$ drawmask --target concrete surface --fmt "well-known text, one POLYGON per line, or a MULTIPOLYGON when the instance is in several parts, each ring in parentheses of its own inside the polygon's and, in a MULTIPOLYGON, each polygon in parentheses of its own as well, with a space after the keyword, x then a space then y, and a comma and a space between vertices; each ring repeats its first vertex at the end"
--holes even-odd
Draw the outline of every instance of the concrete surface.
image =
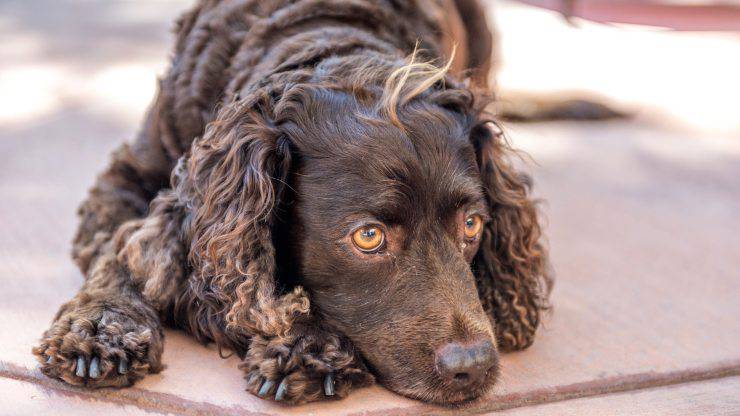
MULTIPOLYGON (((497 15, 505 34, 504 55, 513 57, 502 69, 502 84, 520 89, 525 82, 516 73, 529 74, 534 91, 568 87, 575 75, 563 69, 560 85, 553 73, 539 74, 531 69, 553 44, 538 45, 526 39, 518 22, 538 21, 553 31, 553 39, 574 39, 578 48, 589 49, 569 31, 580 30, 599 40, 605 49, 624 38, 639 52, 641 42, 667 52, 655 67, 680 56, 658 46, 677 43, 702 49, 710 44, 724 68, 687 85, 684 103, 658 80, 633 77, 630 84, 613 71, 614 83, 600 83, 598 77, 584 73, 582 85, 640 111, 634 119, 601 123, 554 123, 507 126, 508 136, 537 162, 530 164, 549 224, 547 228, 557 280, 553 296, 554 308, 532 349, 503 357, 503 378, 489 397, 462 410, 443 409, 404 399, 379 387, 360 390, 344 400, 292 408, 271 404, 247 394, 235 358, 221 359, 212 347, 202 347, 178 331, 168 331, 164 359, 167 368, 129 389, 89 391, 73 388, 40 376, 30 350, 62 302, 72 296, 83 280, 67 255, 76 223, 74 211, 113 147, 133 135, 154 88, 154 75, 163 70, 171 43, 166 29, 188 2, 64 2, 58 1, 0 2, 0 138, 0 414, 139 414, 148 412, 182 414, 356 414, 376 415, 472 413, 506 409, 512 414, 701 414, 740 414, 740 320, 740 122, 737 118, 735 60, 720 61, 740 46, 740 37, 669 37, 665 34, 628 28, 622 39, 599 28, 569 29, 554 16, 504 2, 497 15), (523 44, 534 51, 527 57, 514 47, 523 44)), ((695 63, 665 75, 668 80, 686 79, 698 69, 695 63)), ((596 48, 571 67, 593 70, 596 48)))
POLYGON ((740 378, 732 377, 725 379, 683 384, 663 388, 640 390, 610 395, 593 397, 514 409, 495 413, 501 416, 579 415, 626 416, 642 415, 661 416, 737 416, 740 405, 740 378))

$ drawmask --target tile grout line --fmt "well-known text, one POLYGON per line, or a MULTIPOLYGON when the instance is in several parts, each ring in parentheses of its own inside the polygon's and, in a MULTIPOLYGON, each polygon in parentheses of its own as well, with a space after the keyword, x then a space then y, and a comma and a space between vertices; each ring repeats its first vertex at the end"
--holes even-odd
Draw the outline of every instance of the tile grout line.
MULTIPOLYGON (((666 373, 647 373, 616 377, 612 385, 608 381, 603 383, 593 382, 576 383, 570 386, 580 386, 570 391, 564 389, 553 394, 544 393, 541 399, 536 397, 531 400, 524 399, 518 402, 512 401, 510 406, 504 403, 499 407, 492 407, 492 411, 529 407, 538 405, 554 403, 584 398, 589 398, 629 392, 637 392, 650 389, 702 382, 740 376, 740 363, 735 362, 728 366, 720 366, 707 369, 698 369, 682 370, 666 373), (639 378, 643 375, 647 376, 643 381, 639 378), (593 387, 586 386, 592 383, 593 387), (652 380, 649 376, 655 376, 652 380)), ((529 395, 535 396, 536 390, 529 395)))
POLYGON ((133 387, 118 389, 113 388, 89 389, 70 385, 61 381, 46 377, 37 369, 30 369, 11 363, 0 361, 0 377, 29 383, 39 386, 49 394, 55 394, 79 398, 83 400, 117 404, 123 406, 127 405, 134 406, 143 410, 163 414, 192 415, 230 415, 253 416, 269 416, 265 413, 252 411, 236 406, 227 407, 209 403, 195 401, 172 394, 151 391, 133 387))
MULTIPOLYGON (((740 375, 740 360, 730 360, 696 368, 661 373, 651 372, 612 377, 560 386, 539 389, 528 392, 487 396, 484 402, 477 402, 463 408, 442 408, 424 404, 401 409, 386 409, 368 412, 350 413, 350 415, 379 416, 466 414, 473 414, 546 404, 576 399, 602 396, 612 394, 718 379, 740 375)), ((163 414, 174 413, 185 415, 231 415, 264 416, 272 413, 255 412, 238 406, 226 407, 214 404, 194 401, 173 394, 150 391, 133 387, 122 389, 100 389, 92 390, 73 386, 44 376, 36 369, 31 370, 15 364, 0 361, 0 377, 32 383, 56 394, 121 405, 131 405, 145 410, 163 414)))
POLYGON ((522 393, 515 393, 487 396, 484 402, 478 402, 470 405, 466 408, 445 409, 424 404, 396 411, 383 411, 352 413, 348 416, 381 416, 432 415, 471 415, 533 406, 577 399, 604 396, 613 394, 713 380, 736 376, 740 376, 740 360, 729 360, 699 367, 662 373, 658 372, 649 372, 609 377, 602 379, 540 389, 522 393))

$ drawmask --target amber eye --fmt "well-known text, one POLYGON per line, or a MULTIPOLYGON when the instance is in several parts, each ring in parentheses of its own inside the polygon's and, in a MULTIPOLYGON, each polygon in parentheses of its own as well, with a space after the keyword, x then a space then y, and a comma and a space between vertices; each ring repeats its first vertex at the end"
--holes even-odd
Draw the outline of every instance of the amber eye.
POLYGON ((379 249, 382 245, 384 241, 384 235, 381 229, 377 226, 369 225, 371 226, 365 226, 358 229, 352 234, 352 239, 357 248, 364 252, 373 252, 379 249))
POLYGON ((471 215, 466 218, 464 224, 465 228, 464 232, 466 237, 470 239, 474 238, 478 235, 481 230, 483 223, 482 218, 478 215, 471 215))

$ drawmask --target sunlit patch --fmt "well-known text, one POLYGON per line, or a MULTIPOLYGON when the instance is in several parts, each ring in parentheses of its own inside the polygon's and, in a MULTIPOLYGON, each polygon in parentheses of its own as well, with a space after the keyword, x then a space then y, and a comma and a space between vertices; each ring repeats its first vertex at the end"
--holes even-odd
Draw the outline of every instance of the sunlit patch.
POLYGON ((59 91, 63 86, 66 75, 64 71, 56 67, 48 65, 38 66, 19 66, 7 69, 0 69, 0 90, 2 94, 0 101, 0 122, 23 122, 50 113, 60 106, 61 102, 59 95, 59 91))
POLYGON ((88 81, 84 85, 84 94, 91 104, 93 109, 116 113, 130 118, 134 121, 140 118, 144 109, 152 99, 156 90, 156 75, 162 70, 158 65, 128 64, 109 67, 97 73, 88 81))
POLYGON ((502 89, 541 92, 577 90, 597 93, 620 103, 638 107, 648 116, 658 112, 692 127, 715 133, 739 135, 740 129, 736 101, 740 93, 740 83, 736 80, 740 71, 740 40, 736 35, 720 33, 679 32, 629 25, 609 26, 578 20, 575 27, 568 24, 558 13, 507 2, 498 7, 495 16, 501 35, 503 64, 497 75, 498 84, 502 89))

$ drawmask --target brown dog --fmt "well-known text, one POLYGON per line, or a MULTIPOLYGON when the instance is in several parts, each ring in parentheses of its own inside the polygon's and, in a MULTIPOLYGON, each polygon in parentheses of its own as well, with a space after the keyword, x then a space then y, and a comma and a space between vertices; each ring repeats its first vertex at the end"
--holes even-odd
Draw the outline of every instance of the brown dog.
POLYGON ((404 395, 438 403, 459 403, 479 397, 495 382, 499 352, 524 348, 531 344, 550 284, 535 206, 528 196, 529 182, 507 162, 510 151, 483 110, 486 102, 480 94, 445 73, 473 67, 471 84, 483 88, 492 42, 481 7, 474 1, 352 0, 203 0, 179 21, 173 62, 138 138, 118 150, 79 211, 82 222, 74 243, 74 258, 87 278, 78 295, 63 306, 35 352, 45 374, 79 386, 125 386, 158 369, 163 345, 162 323, 176 326, 243 357, 249 392, 292 403, 346 395, 350 389, 376 380, 404 395), (457 43, 456 61, 448 60, 457 43))

